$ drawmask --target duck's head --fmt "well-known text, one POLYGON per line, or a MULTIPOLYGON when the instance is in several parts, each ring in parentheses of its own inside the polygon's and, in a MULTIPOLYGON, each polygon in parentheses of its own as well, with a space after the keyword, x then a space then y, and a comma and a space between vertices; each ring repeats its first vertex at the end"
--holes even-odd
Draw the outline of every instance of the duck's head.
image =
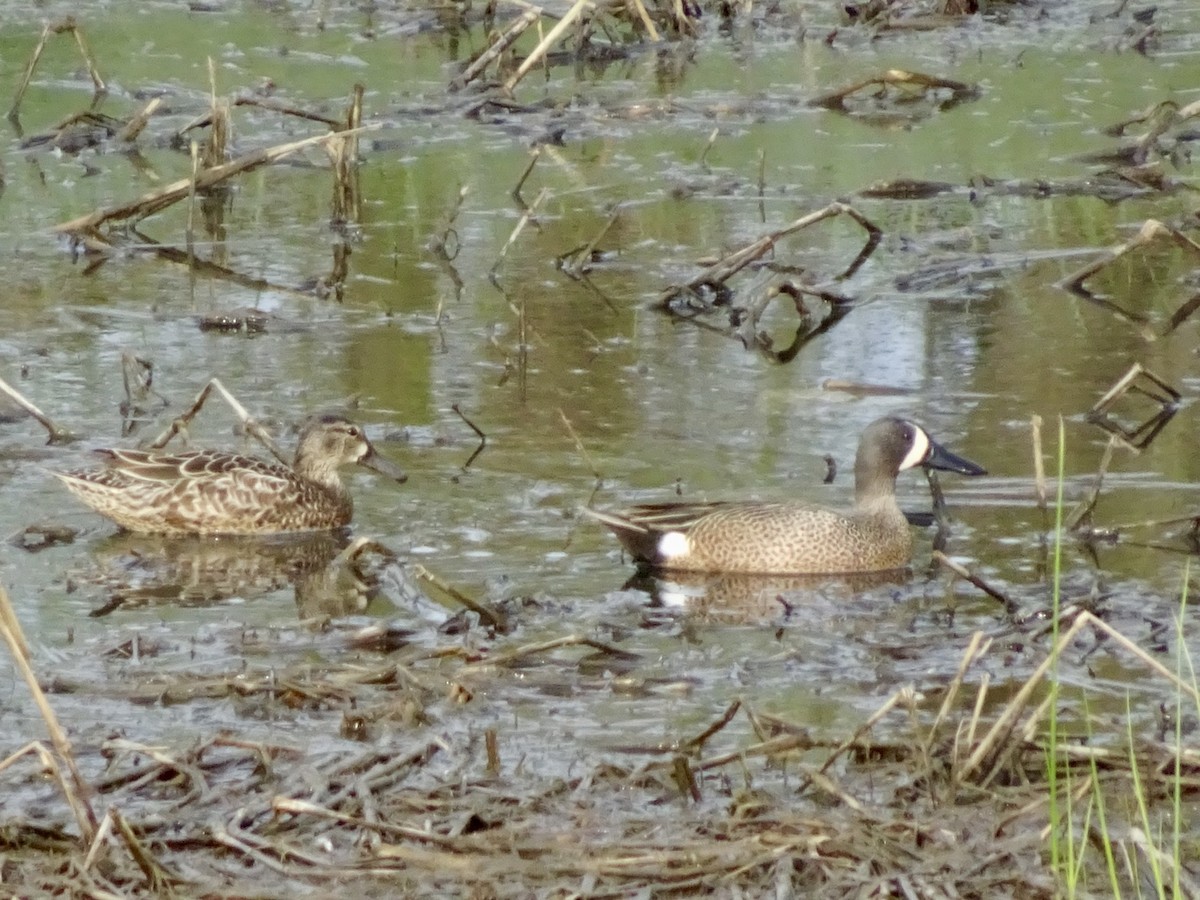
POLYGON ((341 416, 326 414, 310 417, 302 428, 293 465, 297 472, 323 481, 322 475, 332 474, 343 465, 358 464, 403 483, 407 478, 406 474, 391 461, 378 454, 361 427, 341 416))

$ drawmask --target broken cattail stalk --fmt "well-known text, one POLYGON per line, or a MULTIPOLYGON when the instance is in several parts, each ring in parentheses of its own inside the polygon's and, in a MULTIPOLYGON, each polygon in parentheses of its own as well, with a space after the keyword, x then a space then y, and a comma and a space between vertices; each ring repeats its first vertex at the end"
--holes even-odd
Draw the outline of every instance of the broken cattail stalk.
POLYGON ((515 73, 506 80, 503 86, 504 92, 510 94, 518 83, 527 75, 560 39, 582 14, 585 10, 592 6, 591 0, 577 0, 563 17, 539 43, 520 65, 515 73))
MULTIPOLYGON (((110 221, 134 218, 141 219, 160 211, 188 197, 193 190, 206 190, 245 172, 277 161, 302 149, 323 144, 346 136, 345 131, 331 134, 320 135, 251 152, 227 163, 202 172, 194 179, 190 177, 178 180, 138 199, 117 206, 99 210, 55 226, 56 233, 76 235, 82 239, 89 237, 103 244, 109 243, 97 232, 98 226, 110 221)), ((364 126, 363 130, 372 129, 376 126, 364 126)))
POLYGON ((1019 609, 1019 604, 997 589, 993 588, 980 578, 964 567, 950 559, 941 550, 934 550, 932 556, 933 560, 959 577, 965 580, 1005 606, 1006 612, 1011 616, 1015 616, 1019 609))
POLYGON ((542 12, 538 7, 523 11, 502 34, 458 75, 450 81, 449 87, 450 91, 458 91, 480 76, 487 67, 510 47, 529 27, 540 19, 542 12))
POLYGON ((114 136, 115 141, 126 143, 133 142, 145 127, 153 114, 162 103, 162 99, 157 97, 152 99, 139 110, 114 136))
POLYGON ((495 283, 500 268, 508 252, 542 203, 549 194, 549 189, 543 187, 533 202, 521 216, 502 249, 489 274, 491 280, 495 283))
POLYGON ((93 106, 106 92, 106 86, 96 67, 82 32, 72 15, 59 21, 46 25, 31 55, 14 96, 13 102, 7 114, 8 119, 14 121, 18 118, 20 106, 37 64, 51 34, 61 34, 68 31, 73 35, 94 87, 93 106))

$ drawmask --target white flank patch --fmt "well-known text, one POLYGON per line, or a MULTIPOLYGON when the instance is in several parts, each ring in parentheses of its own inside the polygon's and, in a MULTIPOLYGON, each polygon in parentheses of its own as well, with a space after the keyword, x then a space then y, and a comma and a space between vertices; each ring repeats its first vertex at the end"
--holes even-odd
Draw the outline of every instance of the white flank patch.
POLYGON ((662 558, 669 559, 687 555, 690 551, 689 541, 683 532, 671 531, 662 535, 659 540, 657 549, 662 558))
POLYGON ((930 440, 923 430, 914 426, 914 434, 912 446, 899 467, 901 471, 909 469, 922 463, 925 459, 930 449, 930 440))

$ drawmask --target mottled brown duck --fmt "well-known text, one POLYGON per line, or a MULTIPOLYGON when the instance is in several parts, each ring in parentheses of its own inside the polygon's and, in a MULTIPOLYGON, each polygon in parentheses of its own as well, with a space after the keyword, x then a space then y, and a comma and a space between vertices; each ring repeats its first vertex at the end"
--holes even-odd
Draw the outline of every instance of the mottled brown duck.
POLYGON ((987 474, 983 468, 938 446, 920 426, 901 418, 885 417, 870 424, 861 435, 855 462, 855 506, 845 512, 797 501, 644 504, 621 512, 585 511, 608 527, 640 566, 656 570, 780 575, 866 573, 903 568, 909 563, 913 549, 910 526, 895 497, 897 473, 918 466, 974 475, 987 474))
POLYGON ((311 416, 301 431, 292 467, 213 449, 175 453, 117 449, 97 450, 106 463, 100 468, 54 474, 83 502, 129 531, 172 535, 263 534, 325 530, 348 525, 353 515, 353 502, 337 471, 341 466, 357 463, 401 482, 407 477, 396 466, 376 452, 360 426, 336 415, 311 416))

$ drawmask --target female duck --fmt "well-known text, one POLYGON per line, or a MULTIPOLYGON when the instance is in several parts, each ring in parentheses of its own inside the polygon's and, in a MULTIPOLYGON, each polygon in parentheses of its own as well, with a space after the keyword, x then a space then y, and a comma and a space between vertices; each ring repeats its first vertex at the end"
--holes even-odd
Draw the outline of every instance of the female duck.
POLYGON ((899 472, 919 465, 970 475, 987 474, 983 468, 942 448, 917 424, 890 416, 871 423, 861 435, 855 463, 855 508, 842 512, 800 502, 755 502, 675 503, 638 506, 624 512, 585 511, 606 525, 642 567, 665 570, 754 574, 829 574, 875 572, 905 567, 911 558, 912 540, 909 525, 895 498, 895 482, 899 472))
POLYGON ((215 450, 191 451, 172 454, 108 448, 96 451, 105 457, 105 468, 55 474, 72 492, 92 508, 129 531, 172 535, 259 534, 328 530, 349 524, 353 511, 352 499, 338 476, 339 467, 354 462, 403 482, 407 476, 390 462, 377 454, 360 427, 337 415, 312 416, 302 430, 292 468, 254 458, 215 450))

